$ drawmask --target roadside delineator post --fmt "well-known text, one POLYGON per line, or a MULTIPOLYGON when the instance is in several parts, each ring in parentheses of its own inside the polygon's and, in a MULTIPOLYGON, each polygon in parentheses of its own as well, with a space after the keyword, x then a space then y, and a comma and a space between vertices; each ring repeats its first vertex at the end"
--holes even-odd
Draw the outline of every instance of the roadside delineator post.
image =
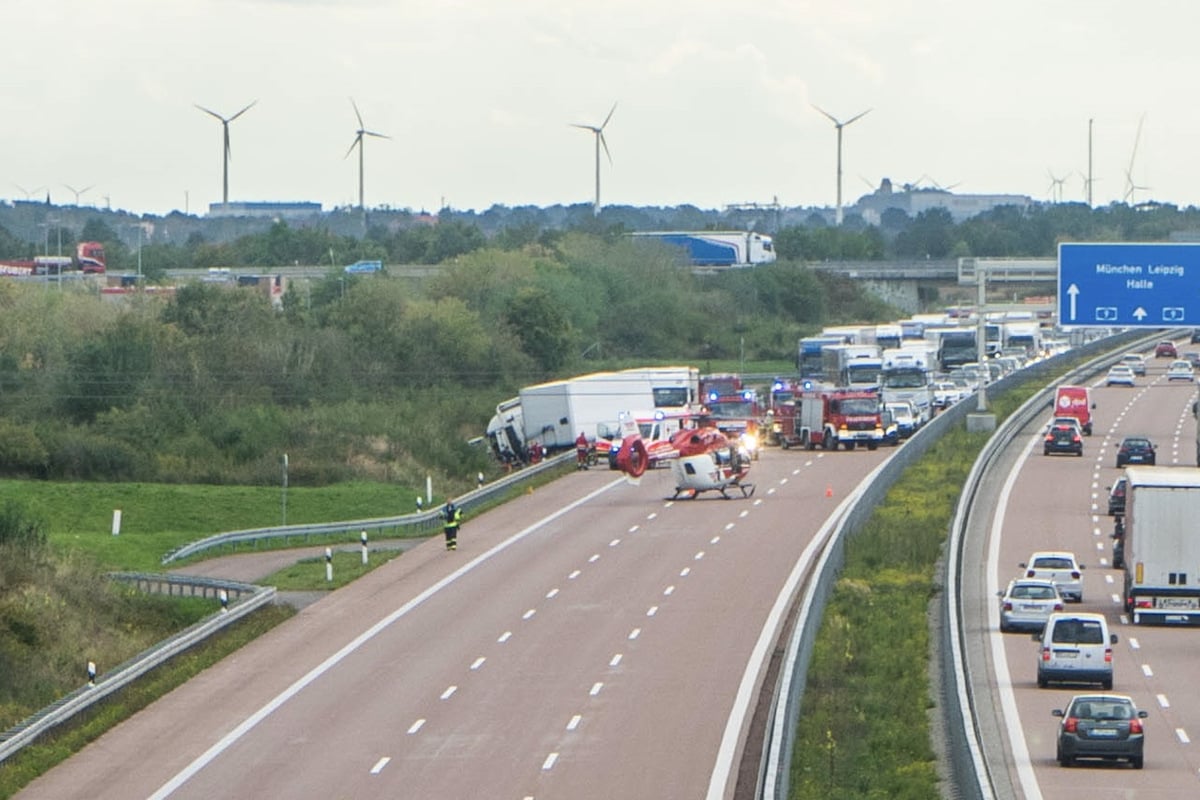
POLYGON ((88 661, 87 664, 88 687, 94 687, 97 670, 96 665, 93 661, 88 661))
POLYGON ((367 532, 364 528, 360 534, 362 565, 364 566, 368 565, 368 536, 367 532))
POLYGON ((328 546, 325 551, 326 571, 326 582, 332 582, 333 578, 332 555, 332 550, 328 546))

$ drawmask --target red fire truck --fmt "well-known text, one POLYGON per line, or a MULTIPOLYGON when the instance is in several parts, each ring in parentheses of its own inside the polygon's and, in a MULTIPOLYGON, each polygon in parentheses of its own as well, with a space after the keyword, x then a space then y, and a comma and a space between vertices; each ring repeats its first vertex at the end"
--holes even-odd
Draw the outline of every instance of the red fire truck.
POLYGON ((827 450, 835 450, 840 444, 848 451, 861 444, 873 451, 885 440, 878 394, 873 391, 815 389, 788 381, 778 381, 772 389, 771 426, 774 438, 785 449, 797 445, 811 450, 819 446, 827 450))

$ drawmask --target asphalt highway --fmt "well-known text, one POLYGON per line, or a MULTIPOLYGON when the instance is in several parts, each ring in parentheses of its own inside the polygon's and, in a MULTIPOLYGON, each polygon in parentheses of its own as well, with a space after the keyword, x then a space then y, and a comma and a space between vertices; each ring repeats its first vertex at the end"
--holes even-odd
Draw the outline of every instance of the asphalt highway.
POLYGON ((787 603, 815 533, 847 493, 892 450, 872 452, 766 451, 750 473, 756 494, 727 500, 713 494, 673 502, 669 470, 653 470, 636 485, 602 468, 568 476, 464 523, 456 553, 432 539, 315 604, 114 729, 19 793, 19 798, 513 798, 656 798, 732 798, 751 714, 787 603))
POLYGON ((988 592, 975 599, 975 632, 980 638, 980 656, 990 664, 994 707, 1001 720, 991 734, 1008 751, 1007 767, 1014 797, 1177 800, 1200 797, 1200 755, 1191 739, 1200 735, 1200 693, 1195 690, 1200 629, 1132 625, 1122 608, 1123 576, 1111 564, 1112 519, 1107 516, 1107 490, 1122 472, 1115 467, 1116 449, 1124 435, 1147 434, 1158 446, 1158 465, 1195 466, 1195 426, 1191 410, 1196 393, 1194 384, 1166 384, 1166 359, 1148 359, 1148 375, 1137 379, 1137 388, 1097 386, 1094 436, 1084 438, 1084 457, 1042 454, 1041 437, 1050 418, 1050 409, 1018 439, 1005 467, 990 478, 1001 512, 988 518, 989 540, 977 571, 988 592), (1051 716, 1051 709, 1064 708, 1073 694, 1101 690, 1098 686, 1036 686, 1037 644, 1025 633, 1000 634, 997 591, 1023 572, 1019 566, 1034 550, 1073 550, 1084 564, 1084 601, 1066 609, 1103 613, 1120 640, 1114 647, 1114 693, 1130 695, 1147 712, 1145 768, 1139 772, 1123 764, 1096 764, 1062 769, 1054 758, 1058 719, 1051 716))

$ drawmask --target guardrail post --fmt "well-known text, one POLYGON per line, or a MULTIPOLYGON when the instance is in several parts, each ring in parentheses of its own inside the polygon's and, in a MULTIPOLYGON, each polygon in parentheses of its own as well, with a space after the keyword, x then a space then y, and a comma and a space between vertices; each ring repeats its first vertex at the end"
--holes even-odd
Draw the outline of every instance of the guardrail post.
POLYGON ((364 528, 360 534, 362 565, 364 566, 368 565, 368 536, 367 532, 364 528))
POLYGON ((328 546, 325 550, 326 572, 326 581, 331 583, 333 579, 332 550, 328 546))

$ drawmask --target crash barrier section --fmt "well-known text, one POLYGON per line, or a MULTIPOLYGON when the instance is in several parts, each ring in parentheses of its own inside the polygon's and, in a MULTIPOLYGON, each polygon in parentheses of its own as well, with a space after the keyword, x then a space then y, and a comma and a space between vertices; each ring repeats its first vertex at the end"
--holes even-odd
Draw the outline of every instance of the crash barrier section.
POLYGON ((274 600, 276 593, 275 588, 209 578, 141 573, 116 573, 109 577, 143 587, 174 593, 219 598, 235 598, 227 604, 222 602, 220 610, 109 671, 98 675, 89 674, 89 680, 84 685, 0 735, 0 764, 42 735, 129 685, 143 675, 274 600))
MULTIPOLYGON (((400 516, 316 524, 269 527, 221 533, 186 544, 166 554, 161 560, 164 565, 217 548, 264 544, 289 543, 295 540, 304 541, 319 537, 325 539, 342 535, 357 542, 362 531, 385 532, 394 537, 418 537, 440 533, 442 520, 439 507, 400 516)), ((575 461, 574 451, 569 451, 515 471, 452 500, 467 514, 499 498, 512 489, 550 470, 575 461)))
MULTIPOLYGON (((0 763, 40 736, 128 685, 141 676, 275 599, 275 588, 197 576, 144 573, 112 573, 111 578, 128 582, 145 591, 177 595, 211 597, 221 602, 221 610, 179 633, 161 642, 54 703, 0 735, 0 763)), ((225 546, 309 539, 313 537, 352 533, 356 541, 363 530, 393 531, 402 536, 418 536, 441 532, 440 510, 435 509, 397 517, 324 524, 275 527, 222 533, 185 545, 163 557, 163 564, 225 546)), ((558 466, 574 462, 575 454, 571 451, 514 472, 453 500, 467 514, 501 497, 508 491, 558 466)))
MULTIPOLYGON (((817 536, 825 540, 812 575, 798 590, 801 604, 796 624, 787 642, 766 727, 757 794, 759 800, 786 800, 789 795, 793 741, 812 653, 828 602, 843 567, 846 541, 863 526, 905 469, 919 460, 936 441, 978 409, 977 393, 942 411, 859 483, 850 495, 844 512, 829 519, 817 536)), ((1127 332, 1099 339, 1015 372, 985 387, 987 393, 998 393, 1027 382, 1042 380, 1048 386, 1008 418, 981 453, 958 500, 950 534, 951 547, 961 547, 960 534, 979 483, 982 468, 1025 423, 1046 411, 1055 385, 1071 382, 1115 363, 1129 347, 1148 344, 1162 336, 1160 331, 1148 337, 1144 332, 1127 332), (1062 362, 1082 356, 1091 360, 1065 376, 1053 377, 1062 362)), ((955 609, 940 635, 942 658, 954 662, 937 665, 954 669, 941 683, 940 724, 945 728, 952 779, 960 798, 993 798, 990 773, 981 758, 972 702, 962 670, 961 647, 963 632, 956 605, 957 590, 948 582, 941 601, 955 609)))

